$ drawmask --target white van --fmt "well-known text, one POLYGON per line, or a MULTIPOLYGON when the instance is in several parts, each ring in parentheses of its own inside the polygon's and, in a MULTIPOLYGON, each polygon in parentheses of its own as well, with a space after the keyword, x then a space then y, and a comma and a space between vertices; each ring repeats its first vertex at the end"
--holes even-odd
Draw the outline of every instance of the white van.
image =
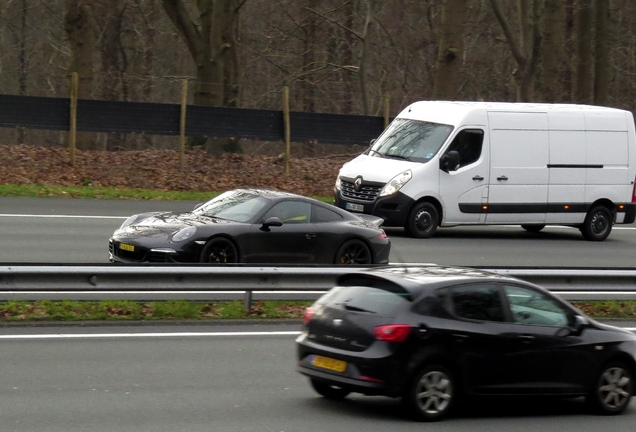
POLYGON ((633 116, 629 111, 596 106, 553 104, 424 101, 414 103, 402 111, 366 152, 342 166, 334 189, 336 205, 349 210, 380 216, 385 220, 384 226, 403 227, 412 237, 427 238, 434 234, 438 226, 490 224, 519 224, 528 231, 538 232, 547 225, 564 225, 578 227, 587 240, 602 241, 608 236, 614 223, 633 223, 636 216, 636 134, 633 116))

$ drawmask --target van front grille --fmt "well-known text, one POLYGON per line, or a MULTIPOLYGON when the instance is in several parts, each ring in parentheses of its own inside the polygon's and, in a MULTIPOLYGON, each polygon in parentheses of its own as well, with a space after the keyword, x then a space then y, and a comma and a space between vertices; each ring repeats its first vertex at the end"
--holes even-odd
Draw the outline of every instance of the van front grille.
POLYGON ((367 202, 371 202, 375 201, 379 194, 383 186, 374 186, 362 184, 360 188, 356 191, 354 183, 345 181, 341 181, 341 193, 343 197, 355 200, 367 202))

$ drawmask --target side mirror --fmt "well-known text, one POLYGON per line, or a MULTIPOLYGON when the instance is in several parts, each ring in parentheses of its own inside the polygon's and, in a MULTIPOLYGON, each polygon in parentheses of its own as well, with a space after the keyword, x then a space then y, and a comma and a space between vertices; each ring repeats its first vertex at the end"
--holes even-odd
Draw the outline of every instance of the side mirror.
POLYGON ((277 217, 270 217, 263 223, 260 229, 264 231, 269 231, 269 228, 273 226, 274 227, 279 227, 283 225, 283 222, 277 217))
POLYGON ((455 150, 451 150, 445 154, 440 158, 440 169, 446 172, 455 171, 459 169, 460 165, 460 157, 459 153, 455 150))
POLYGON ((589 324, 589 320, 585 317, 581 315, 575 315, 574 319, 574 323, 572 329, 572 334, 576 335, 580 335, 586 326, 587 327, 589 324))
POLYGON ((370 139, 369 147, 370 147, 375 143, 376 139, 372 139, 371 141, 370 139))
POLYGON ((194 206, 194 210, 195 210, 201 207, 204 203, 199 203, 194 206))

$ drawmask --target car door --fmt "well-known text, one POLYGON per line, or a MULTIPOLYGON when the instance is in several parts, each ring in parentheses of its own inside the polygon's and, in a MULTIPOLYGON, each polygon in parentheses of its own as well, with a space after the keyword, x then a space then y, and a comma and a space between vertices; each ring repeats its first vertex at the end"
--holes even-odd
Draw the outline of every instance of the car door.
POLYGON ((505 360, 507 366, 506 370, 509 375, 509 391, 513 393, 532 394, 549 392, 558 394, 579 393, 585 391, 585 386, 594 372, 594 363, 592 347, 585 344, 580 335, 573 331, 575 313, 550 295, 530 287, 505 284, 504 289, 505 297, 510 309, 513 322, 510 337, 511 348, 505 360))
POLYGON ((317 229, 311 221, 311 204, 303 201, 292 200, 278 202, 260 218, 260 220, 251 227, 246 253, 244 254, 245 262, 260 263, 306 263, 313 262, 315 258, 317 245, 316 239, 317 235, 317 229), (277 217, 283 222, 282 226, 263 227, 263 222, 272 217, 277 217))
POLYGON ((506 359, 511 349, 510 343, 511 323, 506 322, 505 306, 501 287, 494 283, 480 283, 459 285, 448 289, 445 301, 454 318, 448 322, 446 339, 449 347, 449 354, 459 365, 462 372, 462 380, 470 393, 498 393, 509 384, 509 377, 506 371, 506 359))
POLYGON ((480 129, 465 129, 458 132, 445 152, 458 151, 460 158, 459 169, 446 171, 441 169, 439 174, 440 196, 444 204, 444 223, 452 224, 457 223, 482 223, 486 220, 483 205, 487 204, 488 197, 489 169, 489 152, 484 147, 484 131, 480 129))

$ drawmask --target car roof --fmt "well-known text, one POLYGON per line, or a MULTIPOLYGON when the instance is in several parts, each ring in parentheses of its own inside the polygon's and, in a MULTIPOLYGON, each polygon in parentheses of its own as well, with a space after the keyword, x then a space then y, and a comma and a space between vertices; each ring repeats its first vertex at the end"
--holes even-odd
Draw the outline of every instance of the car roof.
POLYGON ((397 265, 385 266, 343 275, 338 279, 338 284, 349 284, 354 281, 358 283, 362 282, 360 278, 372 280, 383 279, 402 287, 414 295, 423 292, 427 287, 436 288, 454 282, 482 282, 490 280, 519 282, 517 279, 500 274, 474 268, 446 266, 431 264, 424 264, 416 266, 404 265, 397 265))

